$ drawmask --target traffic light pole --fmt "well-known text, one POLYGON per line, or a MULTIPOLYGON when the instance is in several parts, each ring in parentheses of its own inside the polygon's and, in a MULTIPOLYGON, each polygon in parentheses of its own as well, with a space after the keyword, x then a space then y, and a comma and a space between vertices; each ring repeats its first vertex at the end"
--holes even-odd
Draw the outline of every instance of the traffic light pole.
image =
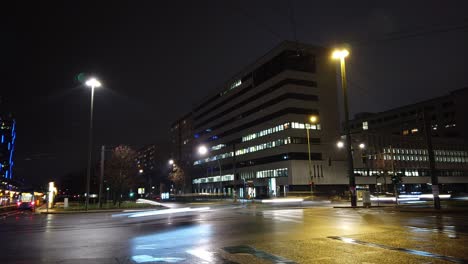
POLYGON ((429 166, 431 177, 432 190, 434 202, 434 208, 437 209, 441 209, 439 193, 438 177, 437 172, 435 166, 435 157, 432 142, 431 125, 431 121, 428 115, 427 114, 425 108, 423 111, 423 117, 425 137, 427 148, 429 159, 429 166))

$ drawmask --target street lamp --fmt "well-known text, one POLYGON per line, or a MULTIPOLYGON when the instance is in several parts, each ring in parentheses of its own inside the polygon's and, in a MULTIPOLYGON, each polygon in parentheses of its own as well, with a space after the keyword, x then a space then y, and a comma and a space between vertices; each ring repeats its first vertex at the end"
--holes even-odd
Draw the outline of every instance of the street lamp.
POLYGON ((92 139, 93 133, 93 116, 94 94, 94 89, 97 88, 101 87, 101 83, 95 78, 89 78, 85 83, 86 86, 91 87, 91 92, 90 113, 89 138, 88 153, 87 175, 86 188, 86 192, 85 209, 87 212, 89 204, 90 188, 91 163, 92 155, 92 145, 93 137, 92 139))
POLYGON ((171 159, 168 161, 169 165, 173 165, 174 164, 174 160, 172 159, 171 159))
POLYGON ((310 183, 311 188, 310 190, 312 195, 313 191, 313 187, 312 170, 311 153, 310 134, 309 129, 311 125, 316 125, 319 119, 317 115, 310 115, 309 118, 310 124, 306 124, 307 139, 308 147, 309 171, 310 183))
POLYGON ((349 114, 348 109, 347 88, 346 73, 345 62, 345 58, 349 55, 349 51, 345 49, 335 50, 332 54, 332 59, 340 59, 341 79, 341 83, 343 95, 344 112, 345 130, 347 145, 346 143, 347 155, 348 167, 349 187, 351 194, 351 206, 357 206, 356 188, 356 184, 354 174, 353 160, 352 155, 351 142, 351 136, 349 126, 349 114))
POLYGON ((362 150, 366 148, 364 147, 366 147, 364 143, 360 143, 359 146, 359 148, 362 150))
POLYGON ((339 149, 342 149, 344 146, 344 142, 342 141, 338 141, 337 144, 336 144, 339 149))

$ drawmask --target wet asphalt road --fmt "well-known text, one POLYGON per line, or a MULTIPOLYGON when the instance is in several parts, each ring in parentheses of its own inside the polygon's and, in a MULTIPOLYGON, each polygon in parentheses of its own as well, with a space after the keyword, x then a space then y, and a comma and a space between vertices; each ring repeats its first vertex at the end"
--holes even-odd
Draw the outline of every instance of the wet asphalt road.
POLYGON ((1 250, 0 263, 209 263, 468 263, 468 215, 461 213, 446 215, 427 213, 394 212, 382 209, 342 209, 322 207, 306 208, 271 207, 260 205, 239 206, 225 205, 186 205, 195 208, 187 212, 180 208, 175 211, 144 213, 108 213, 39 215, 26 212, 0 219, 1 250))

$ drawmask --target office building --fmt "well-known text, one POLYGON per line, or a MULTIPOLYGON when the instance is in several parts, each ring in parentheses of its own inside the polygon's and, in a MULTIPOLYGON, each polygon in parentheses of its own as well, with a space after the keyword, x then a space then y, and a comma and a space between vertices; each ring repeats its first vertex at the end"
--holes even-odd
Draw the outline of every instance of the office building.
POLYGON ((346 189, 347 180, 345 173, 343 154, 336 150, 335 143, 339 137, 339 118, 337 96, 336 63, 330 59, 331 51, 325 48, 292 42, 284 42, 250 65, 243 69, 215 92, 197 104, 192 112, 193 124, 193 164, 195 172, 192 178, 192 189, 197 192, 236 194, 241 197, 282 196, 291 191, 303 191, 310 192, 312 188, 337 188, 346 189), (198 153, 199 146, 205 146, 206 153, 198 153), (318 120, 311 123, 310 116, 315 116, 318 120))
POLYGON ((466 117, 468 113, 464 104, 468 99, 468 87, 450 93, 446 95, 421 102, 396 108, 378 113, 363 113, 357 115, 351 122, 353 137, 354 159, 356 179, 357 183, 375 189, 392 189, 391 176, 397 174, 402 176, 402 183, 399 191, 407 193, 416 192, 431 192, 431 183, 428 148, 425 128, 429 129, 434 151, 436 172, 441 192, 468 192, 468 134, 466 117), (358 144, 364 144, 366 148, 360 149, 358 144))

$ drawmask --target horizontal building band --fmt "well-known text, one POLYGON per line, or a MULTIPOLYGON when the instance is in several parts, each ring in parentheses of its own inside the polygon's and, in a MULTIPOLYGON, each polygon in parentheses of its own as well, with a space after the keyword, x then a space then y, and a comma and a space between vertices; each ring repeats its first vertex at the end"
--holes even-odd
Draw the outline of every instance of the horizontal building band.
MULTIPOLYGON (((244 83, 251 78, 254 88, 284 71, 288 70, 292 70, 300 72, 312 73, 316 73, 315 56, 304 50, 299 52, 296 45, 296 48, 284 50, 263 64, 258 66, 252 71, 243 75, 243 76, 239 83, 244 83)), ((227 93, 221 92, 202 102, 199 106, 195 108, 196 112, 207 106, 227 93)), ((236 86, 239 82, 239 80, 235 80, 226 90, 231 90, 233 86, 236 86)))
MULTIPOLYGON (((236 161, 234 166, 234 162, 230 164, 221 164, 221 171, 231 170, 235 168, 241 168, 248 167, 265 164, 276 162, 292 160, 309 160, 309 154, 306 152, 289 152, 287 153, 283 153, 275 155, 269 156, 253 159, 241 161, 236 161)), ((322 153, 312 152, 311 151, 310 156, 311 160, 318 161, 322 161, 322 153)), ((219 170, 219 164, 215 161, 203 165, 213 169, 216 168, 219 170)), ((198 164, 197 167, 201 167, 198 164)))
MULTIPOLYGON (((235 117, 235 119, 247 117, 248 116, 259 111, 260 110, 277 104, 289 99, 301 100, 306 101, 318 101, 318 96, 314 95, 297 93, 287 93, 281 95, 262 104, 250 110, 246 111, 235 117)), ((208 123, 220 118, 241 107, 247 104, 243 102, 230 108, 206 120, 199 124, 195 128, 197 129, 204 125, 208 124, 208 123)), ((220 125, 212 127, 213 129, 218 127, 220 125)), ((224 125, 226 121, 222 123, 224 125)))
MULTIPOLYGON (((249 128, 256 126, 260 123, 266 122, 282 116, 289 114, 312 115, 317 115, 319 114, 318 110, 314 109, 297 108, 293 107, 288 107, 268 115, 262 117, 247 123, 234 128, 228 130, 217 135, 219 138, 224 137, 231 134, 236 133, 249 128)), ((196 139, 197 138, 204 134, 212 132, 212 130, 206 131, 207 130, 195 134, 196 139)), ((235 121, 230 119, 228 123, 231 123, 235 121)))
MULTIPOLYGON (((315 82, 306 80, 299 80, 295 79, 287 78, 268 88, 236 104, 223 112, 229 112, 234 110, 242 106, 255 101, 263 97, 284 86, 289 84, 310 87, 315 87, 317 86, 315 82)), ((203 112, 195 116, 193 120, 197 121, 211 112, 216 110, 225 105, 249 91, 253 89, 253 86, 248 86, 229 98, 217 104, 203 112)), ((196 125, 196 129, 197 128, 203 124, 196 125)), ((204 125, 208 121, 204 121, 203 123, 204 125)))

